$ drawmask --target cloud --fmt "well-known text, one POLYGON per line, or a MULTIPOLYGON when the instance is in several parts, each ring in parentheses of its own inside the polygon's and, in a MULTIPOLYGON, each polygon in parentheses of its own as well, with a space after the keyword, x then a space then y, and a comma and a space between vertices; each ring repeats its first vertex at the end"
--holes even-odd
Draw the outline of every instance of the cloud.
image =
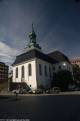
POLYGON ((4 42, 0 42, 0 60, 1 62, 5 62, 6 64, 11 65, 15 59, 16 55, 18 55, 20 53, 18 49, 17 51, 16 49, 11 47, 5 43, 4 42))
POLYGON ((60 51, 63 51, 64 50, 64 42, 62 38, 62 36, 59 35, 60 32, 57 31, 57 30, 55 31, 56 28, 57 28, 57 25, 54 26, 54 28, 51 29, 51 30, 44 36, 44 38, 42 39, 42 41, 40 41, 40 44, 42 46, 43 52, 46 52, 47 53, 51 52, 51 51, 60 50, 60 51), (54 28, 55 28, 55 29, 54 28), (59 35, 59 36, 58 35, 59 35))

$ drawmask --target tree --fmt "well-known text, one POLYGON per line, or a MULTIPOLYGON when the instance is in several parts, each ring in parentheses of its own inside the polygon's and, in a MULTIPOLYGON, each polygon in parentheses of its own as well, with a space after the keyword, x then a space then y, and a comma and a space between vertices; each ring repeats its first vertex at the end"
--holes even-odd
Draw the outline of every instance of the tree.
POLYGON ((56 85, 56 86, 60 87, 61 90, 64 91, 68 90, 69 83, 70 84, 74 83, 73 82, 73 80, 72 73, 68 71, 64 70, 65 71, 61 71, 57 72, 55 79, 56 85))
POLYGON ((76 85, 78 81, 79 83, 80 81, 80 67, 76 64, 74 65, 73 66, 73 75, 76 85))

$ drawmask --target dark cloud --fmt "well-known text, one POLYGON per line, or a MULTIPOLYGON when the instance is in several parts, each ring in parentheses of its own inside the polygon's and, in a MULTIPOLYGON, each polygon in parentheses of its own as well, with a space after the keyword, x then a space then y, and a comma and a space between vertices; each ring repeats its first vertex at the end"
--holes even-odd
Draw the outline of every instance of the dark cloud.
MULTIPOLYGON (((37 34, 37 40, 43 48, 44 51, 46 52, 58 49, 64 52, 70 57, 77 56, 75 55, 80 56, 79 51, 80 53, 80 46, 79 48, 80 40, 80 3, 79 1, 77 5, 75 1, 75 0, 32 0, 0 0, 0 41, 6 44, 11 48, 14 48, 15 50, 19 50, 21 51, 26 45, 29 41, 28 34, 31 30, 31 26, 32 22, 34 23, 34 27, 37 34), (25 33, 26 31, 26 35, 25 33)), ((16 57, 16 52, 15 55, 16 57)))
POLYGON ((79 2, 80 0, 76 0, 74 1, 79 2))
POLYGON ((1 3, 3 0, 0 0, 1 3))

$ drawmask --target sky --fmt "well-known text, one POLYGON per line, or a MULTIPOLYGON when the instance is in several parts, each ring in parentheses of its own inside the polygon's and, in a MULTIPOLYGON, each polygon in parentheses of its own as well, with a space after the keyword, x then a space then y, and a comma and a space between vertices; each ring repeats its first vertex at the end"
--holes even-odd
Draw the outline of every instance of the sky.
POLYGON ((68 56, 70 58, 76 57, 80 57, 80 2, 76 2, 76 0, 0 0, 0 61, 4 62, 9 65, 11 65, 14 61, 17 55, 18 55, 23 52, 24 49, 29 41, 29 32, 31 32, 31 26, 33 22, 34 24, 34 28, 37 35, 37 43, 41 46, 44 53, 48 53, 53 51, 58 50, 62 52, 68 56))

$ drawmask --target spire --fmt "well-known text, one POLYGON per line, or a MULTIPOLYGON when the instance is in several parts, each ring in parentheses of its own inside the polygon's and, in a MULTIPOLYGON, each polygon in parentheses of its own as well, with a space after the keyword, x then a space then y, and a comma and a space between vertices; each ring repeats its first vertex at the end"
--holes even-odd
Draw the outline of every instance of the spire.
POLYGON ((33 23, 32 24, 32 31, 29 35, 30 41, 32 43, 36 43, 36 35, 34 30, 33 23))
POLYGON ((41 47, 39 45, 36 41, 36 32, 35 34, 33 23, 32 24, 32 30, 30 34, 29 32, 29 38, 30 40, 26 48, 24 48, 28 50, 35 49, 39 49, 37 50, 41 51, 41 47))
POLYGON ((32 33, 36 33, 34 31, 34 27, 32 22, 32 33))

